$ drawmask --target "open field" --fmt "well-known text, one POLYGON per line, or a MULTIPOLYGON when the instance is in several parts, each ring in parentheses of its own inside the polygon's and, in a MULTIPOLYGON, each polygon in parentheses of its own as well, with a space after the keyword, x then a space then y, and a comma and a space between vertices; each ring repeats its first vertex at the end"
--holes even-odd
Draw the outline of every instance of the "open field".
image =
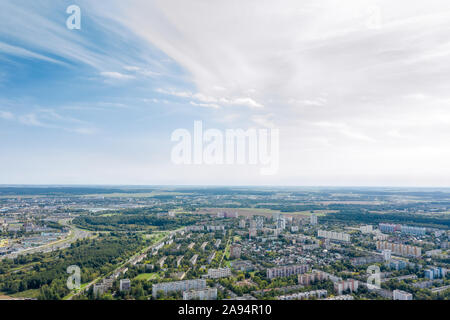
POLYGON ((160 279, 160 277, 158 273, 144 273, 139 275, 133 279, 138 280, 148 281, 151 280, 160 279))

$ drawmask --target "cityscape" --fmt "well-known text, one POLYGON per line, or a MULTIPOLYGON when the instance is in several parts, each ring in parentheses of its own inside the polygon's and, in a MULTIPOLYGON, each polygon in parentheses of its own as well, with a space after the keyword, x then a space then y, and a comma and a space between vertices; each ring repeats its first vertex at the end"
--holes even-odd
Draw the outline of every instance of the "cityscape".
POLYGON ((0 0, 0 308, 30 320, 38 316, 110 318, 127 318, 135 314, 182 319, 223 319, 254 317, 260 320, 307 316, 309 310, 314 317, 384 316, 408 318, 417 312, 448 306, 450 295, 450 0, 121 0, 0 0))
POLYGON ((86 300, 384 300, 446 300, 450 299, 449 259, 450 189, 360 188, 192 187, 23 187, 0 187, 1 226, 0 271, 1 299, 86 300), (78 268, 80 279, 71 278, 69 267, 78 268), (74 282, 72 289, 67 284, 68 280, 74 282))

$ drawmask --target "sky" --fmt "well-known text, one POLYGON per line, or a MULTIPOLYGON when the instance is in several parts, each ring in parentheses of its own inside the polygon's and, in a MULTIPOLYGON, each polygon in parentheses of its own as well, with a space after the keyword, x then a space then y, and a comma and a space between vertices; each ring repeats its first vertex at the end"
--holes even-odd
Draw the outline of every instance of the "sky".
POLYGON ((450 186, 450 2, 446 0, 409 1, 361 0, 245 0, 164 0, 54 1, 2 0, 0 15, 0 184, 253 185, 338 186, 450 186), (273 175, 261 175, 261 164, 176 165, 171 158, 173 148, 172 133, 178 129, 194 130, 194 121, 202 121, 203 127, 224 132, 229 129, 274 129, 279 131, 279 169, 273 175), (68 30, 66 8, 75 4, 81 8, 81 29, 68 30))

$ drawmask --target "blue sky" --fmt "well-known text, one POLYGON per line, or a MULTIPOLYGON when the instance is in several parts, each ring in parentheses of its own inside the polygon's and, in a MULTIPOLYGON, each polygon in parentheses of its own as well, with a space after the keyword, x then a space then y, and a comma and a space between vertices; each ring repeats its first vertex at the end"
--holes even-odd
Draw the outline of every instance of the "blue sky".
POLYGON ((306 1, 240 1, 110 0, 108 4, 98 1, 48 1, 2 0, 0 23, 0 184, 113 184, 352 185, 447 186, 450 179, 450 152, 448 145, 450 134, 450 36, 450 6, 447 1, 439 0, 411 4, 407 1, 348 1, 344 7, 334 0, 306 1), (194 120, 202 120, 208 128, 276 128, 280 130, 280 169, 277 175, 262 178, 258 168, 250 166, 175 166, 170 162, 171 133, 178 128, 192 129, 194 120), (80 5, 82 16, 82 30, 66 29, 66 8, 72 4, 80 5))

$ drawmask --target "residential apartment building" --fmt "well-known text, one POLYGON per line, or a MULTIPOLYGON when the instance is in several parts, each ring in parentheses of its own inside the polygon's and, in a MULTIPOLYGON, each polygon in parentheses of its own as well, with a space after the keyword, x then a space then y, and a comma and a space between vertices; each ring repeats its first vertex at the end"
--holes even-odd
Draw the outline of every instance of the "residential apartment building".
POLYGON ((391 250, 392 253, 397 254, 403 256, 412 256, 417 257, 421 256, 421 249, 420 247, 402 244, 394 243, 383 241, 378 241, 376 242, 377 250, 381 251, 386 250, 391 250))
POLYGON ((223 278, 231 276, 231 269, 229 268, 219 268, 217 269, 209 269, 208 272, 208 278, 213 279, 223 278))
POLYGON ((338 295, 342 295, 344 291, 350 290, 350 292, 356 292, 358 289, 358 281, 353 279, 347 279, 349 280, 344 280, 337 282, 334 283, 334 288, 338 295))
POLYGON ((393 293, 393 300, 413 300, 413 298, 412 294, 401 290, 394 290, 393 293))
POLYGON ((267 269, 267 278, 272 279, 282 277, 287 277, 293 275, 302 274, 308 272, 310 266, 306 265, 294 265, 292 266, 287 266, 272 268, 267 269))
POLYGON ((119 287, 121 292, 124 291, 129 291, 131 288, 131 281, 128 279, 124 279, 120 280, 120 285, 119 287))
POLYGON ((206 289, 206 279, 196 279, 194 280, 188 280, 172 282, 167 282, 163 283, 153 284, 152 289, 152 294, 155 300, 158 296, 159 292, 163 292, 165 294, 172 292, 181 292, 186 291, 206 289))
POLYGON ((208 288, 206 289, 196 290, 192 290, 183 292, 183 300, 217 300, 217 288, 208 288))
POLYGON ((318 230, 318 237, 341 241, 350 242, 350 236, 349 234, 336 232, 330 231, 318 230))

